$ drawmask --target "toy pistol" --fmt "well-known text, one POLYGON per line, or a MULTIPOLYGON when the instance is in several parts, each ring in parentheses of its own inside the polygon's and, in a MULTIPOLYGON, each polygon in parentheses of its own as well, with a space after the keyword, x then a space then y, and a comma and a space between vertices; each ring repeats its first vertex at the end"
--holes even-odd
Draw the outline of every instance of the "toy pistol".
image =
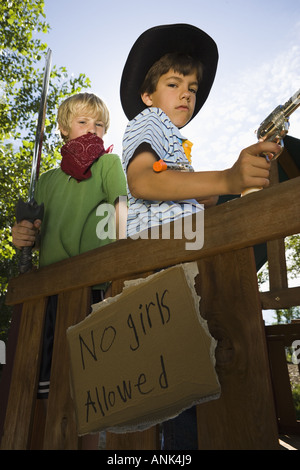
MULTIPOLYGON (((259 141, 270 141, 275 142, 283 146, 283 139, 288 132, 289 128, 289 117, 300 105, 300 88, 284 105, 280 105, 276 107, 270 115, 261 123, 257 132, 257 137, 259 141)), ((271 158, 277 158, 280 153, 271 158)))
MULTIPOLYGON (((300 105, 300 89, 283 105, 277 106, 272 112, 260 125, 257 131, 257 137, 259 141, 271 141, 280 144, 282 148, 281 151, 276 154, 272 154, 271 157, 266 153, 260 155, 269 161, 277 159, 281 153, 283 148, 283 138, 287 135, 289 128, 289 117, 300 105)), ((242 192, 242 196, 259 190, 263 188, 248 188, 242 192)))

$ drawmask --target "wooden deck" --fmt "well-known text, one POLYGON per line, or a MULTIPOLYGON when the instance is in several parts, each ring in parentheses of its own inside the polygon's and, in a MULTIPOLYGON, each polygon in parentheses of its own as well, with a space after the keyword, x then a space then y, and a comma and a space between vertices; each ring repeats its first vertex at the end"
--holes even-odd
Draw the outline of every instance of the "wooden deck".
MULTIPOLYGON (((199 405, 198 422, 199 450, 227 449, 232 450, 299 448, 299 439, 283 431, 278 442, 278 423, 276 414, 265 329, 262 318, 262 304, 258 289, 253 246, 300 232, 300 178, 295 179, 209 210, 205 215, 205 240, 203 249, 186 251, 186 239, 154 240, 121 240, 104 247, 10 280, 7 301, 17 309, 22 303, 18 333, 23 340, 17 342, 14 365, 10 379, 10 394, 1 398, 1 403, 7 403, 4 423, 1 434, 1 449, 29 449, 32 442, 38 369, 40 361, 45 302, 49 295, 59 294, 56 336, 62 338, 67 328, 86 316, 91 286, 111 280, 114 294, 120 292, 124 280, 140 277, 155 270, 184 262, 197 261, 199 272, 196 283, 197 293, 201 296, 200 313, 207 321, 210 332, 218 342, 216 353, 216 366, 222 390, 221 399, 199 405)), ((68 380, 69 374, 68 350, 64 341, 55 342, 49 400, 42 449, 80 449, 68 380)), ((156 450, 157 432, 152 428, 144 432, 121 435, 107 433, 110 450, 156 450)), ((277 298, 284 299, 288 288, 280 284, 277 298)), ((300 299, 297 291, 293 296, 293 303, 300 306, 300 299)), ((280 357, 274 339, 273 357, 280 357)))

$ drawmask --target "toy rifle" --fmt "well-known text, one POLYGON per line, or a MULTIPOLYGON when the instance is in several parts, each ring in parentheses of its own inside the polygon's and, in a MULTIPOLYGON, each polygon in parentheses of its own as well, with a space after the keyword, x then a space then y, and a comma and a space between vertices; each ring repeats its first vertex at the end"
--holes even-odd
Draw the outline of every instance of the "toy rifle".
MULTIPOLYGON (((289 128, 289 118, 292 113, 300 106, 300 88, 284 105, 280 105, 275 108, 272 112, 260 125, 257 131, 257 137, 259 141, 271 141, 280 144, 283 150, 283 138, 287 135, 289 128)), ((282 151, 282 150, 270 158, 265 154, 260 155, 264 157, 269 161, 273 160, 278 158, 282 151)), ((248 188, 240 194, 243 196, 251 192, 257 191, 262 188, 248 188)))
MULTIPOLYGON (((51 66, 52 50, 48 49, 46 57, 44 74, 40 105, 37 126, 34 150, 32 163, 31 176, 28 197, 27 201, 25 202, 21 199, 19 199, 16 209, 16 216, 17 222, 21 222, 23 220, 27 220, 33 223, 37 218, 42 220, 44 211, 44 204, 38 205, 34 197, 36 185, 39 175, 41 154, 44 132, 45 120, 47 101, 47 95, 48 91, 51 66)), ((19 264, 20 273, 24 273, 30 270, 32 266, 32 247, 23 247, 21 253, 19 264)))

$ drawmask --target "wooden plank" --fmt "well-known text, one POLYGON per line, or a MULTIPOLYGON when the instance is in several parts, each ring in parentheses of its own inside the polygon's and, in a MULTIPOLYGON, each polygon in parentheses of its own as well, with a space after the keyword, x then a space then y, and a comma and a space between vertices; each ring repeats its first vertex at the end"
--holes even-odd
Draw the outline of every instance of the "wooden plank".
POLYGON ((70 392, 69 369, 69 356, 66 335, 67 328, 83 320, 89 312, 90 300, 90 288, 85 288, 79 290, 67 292, 59 295, 56 321, 50 382, 50 389, 45 430, 44 445, 44 450, 77 450, 79 445, 76 427, 75 416, 75 411, 70 392))
POLYGON ((300 339, 300 322, 296 321, 292 321, 291 323, 285 324, 270 325, 265 327, 266 335, 268 342, 273 341, 281 341, 285 347, 290 347, 293 341, 300 339))
MULTIPOLYGON (((207 210, 205 214, 205 238, 203 248, 198 250, 186 250, 186 240, 152 240, 132 239, 122 240, 98 249, 47 267, 11 280, 8 287, 7 304, 19 303, 28 297, 32 298, 61 292, 66 290, 89 286, 109 280, 127 278, 133 275, 192 260, 199 259, 280 238, 300 232, 300 192, 299 177, 267 189, 207 210)), ((197 230, 194 223, 193 229, 197 230)))
POLYGON ((46 299, 42 298, 41 299, 24 303, 22 311, 21 320, 19 330, 19 339, 16 350, 14 364, 11 381, 10 392, 8 400, 6 416, 4 427, 4 433, 1 444, 2 450, 24 450, 28 449, 31 435, 31 431, 34 414, 34 406, 36 398, 41 351, 42 337, 46 299))
POLYGON ((202 404, 197 407, 199 449, 208 450, 269 450, 278 448, 278 439, 276 418, 270 376, 266 343, 258 290, 253 250, 249 248, 230 253, 220 255, 198 262, 200 273, 197 282, 197 289, 201 297, 200 312, 207 321, 210 332, 218 341, 216 352, 216 368, 221 386, 221 396, 219 400, 202 404))
POLYGON ((17 346, 18 337, 20 322, 22 310, 22 305, 18 305, 14 306, 10 325, 9 332, 8 341, 6 351, 6 363, 3 367, 0 383, 0 404, 1 402, 0 411, 0 444, 2 438, 9 393, 16 348, 17 346))
POLYGON ((280 239, 278 240, 274 240, 267 242, 268 268, 269 272, 269 283, 271 292, 275 290, 288 288, 287 269, 286 265, 285 250, 285 246, 284 239, 280 239))
POLYGON ((278 159, 278 161, 290 180, 291 179, 300 176, 300 171, 298 167, 285 147, 282 152, 278 159))
POLYGON ((284 341, 278 340, 268 341, 268 345, 270 364, 273 387, 279 428, 279 432, 290 432, 293 427, 295 432, 299 425, 297 425, 296 413, 292 394, 289 376, 285 351, 285 346, 284 341))
MULTIPOLYGON (((285 252, 285 245, 284 238, 276 240, 271 240, 267 242, 267 251, 268 261, 269 279, 270 291, 278 289, 287 288, 288 284, 286 263, 285 252)), ((279 185, 278 163, 276 159, 274 162, 272 162, 270 174, 270 185, 279 185)))
POLYGON ((37 399, 35 405, 34 416, 32 428, 31 438, 29 448, 29 450, 43 450, 44 435, 46 415, 47 410, 45 400, 41 399, 37 399))
MULTIPOLYGON (((266 326, 265 329, 269 352, 272 379, 274 386, 274 391, 280 432, 289 433, 300 434, 300 421, 296 419, 295 409, 292 394, 287 362, 284 348, 292 345, 293 341, 300 339, 300 320, 293 320, 291 323, 266 326)), ((300 374, 300 363, 298 367, 300 374)))
POLYGON ((107 433, 107 438, 106 449, 109 450, 155 450, 159 449, 158 432, 158 426, 154 426, 147 430, 139 432, 128 433, 124 434, 119 434, 107 433))
POLYGON ((300 305, 300 287, 290 287, 292 288, 274 290, 271 292, 260 292, 260 297, 262 305, 262 309, 266 310, 269 309, 287 309, 291 307, 300 305))

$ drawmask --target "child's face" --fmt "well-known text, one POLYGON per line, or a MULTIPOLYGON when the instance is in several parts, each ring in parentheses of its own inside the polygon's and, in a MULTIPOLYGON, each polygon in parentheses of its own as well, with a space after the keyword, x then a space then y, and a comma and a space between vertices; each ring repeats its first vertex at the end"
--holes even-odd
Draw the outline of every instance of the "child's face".
POLYGON ((178 73, 173 70, 169 70, 169 72, 161 76, 158 82, 155 92, 151 94, 145 92, 142 96, 143 102, 148 106, 158 107, 164 111, 175 126, 179 128, 183 127, 191 118, 193 114, 196 102, 196 95, 198 88, 198 82, 196 72, 185 76, 178 73))
POLYGON ((67 136, 67 141, 80 137, 85 134, 91 133, 96 135, 102 139, 105 133, 105 127, 103 122, 96 117, 92 117, 88 115, 83 113, 82 115, 75 116, 72 118, 69 131, 60 130, 62 133, 67 136))

